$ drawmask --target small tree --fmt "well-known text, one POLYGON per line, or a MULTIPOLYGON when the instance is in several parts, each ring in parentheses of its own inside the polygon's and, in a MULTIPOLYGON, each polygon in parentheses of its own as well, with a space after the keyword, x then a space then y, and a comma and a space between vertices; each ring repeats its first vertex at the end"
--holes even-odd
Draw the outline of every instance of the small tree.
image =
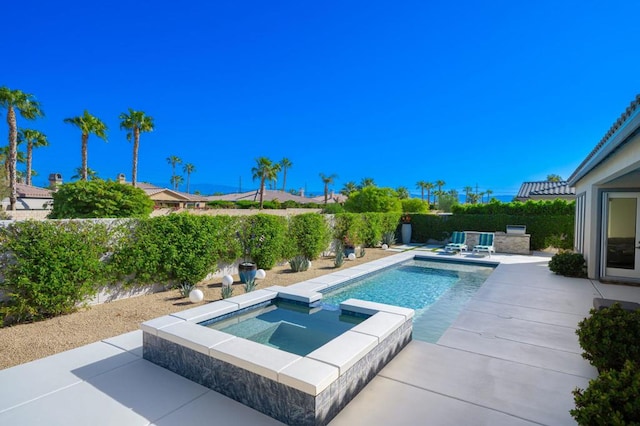
POLYGON ((69 218, 107 218, 130 217, 146 217, 152 212, 154 203, 142 189, 112 181, 105 181, 97 179, 88 181, 78 181, 61 185, 53 195, 54 202, 53 209, 49 216, 54 219, 69 218))
POLYGON ((351 212, 398 212, 402 211, 401 201, 397 197, 396 192, 390 188, 382 188, 373 186, 369 186, 361 189, 361 190, 351 194, 344 205, 346 211, 351 212))

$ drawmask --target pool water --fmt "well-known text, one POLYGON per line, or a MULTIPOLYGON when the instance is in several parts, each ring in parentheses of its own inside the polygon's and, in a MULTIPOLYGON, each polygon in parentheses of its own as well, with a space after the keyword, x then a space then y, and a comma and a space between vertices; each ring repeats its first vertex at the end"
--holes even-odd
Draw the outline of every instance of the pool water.
POLYGON ((277 299, 250 309, 240 314, 233 314, 222 319, 204 323, 202 325, 259 343, 287 351, 301 356, 305 356, 366 319, 362 316, 342 315, 339 309, 333 305, 311 308, 282 300, 277 299))
POLYGON ((360 279, 356 279, 324 291, 322 302, 324 307, 335 307, 349 298, 354 298, 415 309, 413 329, 413 339, 435 343, 453 322, 463 308, 484 282, 493 270, 494 266, 414 259, 379 273, 360 279))

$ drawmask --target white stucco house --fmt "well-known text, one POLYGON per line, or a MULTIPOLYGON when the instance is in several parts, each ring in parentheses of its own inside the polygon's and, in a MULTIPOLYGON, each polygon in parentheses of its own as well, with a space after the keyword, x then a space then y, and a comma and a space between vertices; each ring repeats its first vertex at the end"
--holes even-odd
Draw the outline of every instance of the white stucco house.
POLYGON ((576 188, 576 217, 574 248, 586 257, 589 278, 605 281, 640 283, 640 94, 635 99, 568 179, 568 184, 576 188))
MULTIPOLYGON (((16 186, 17 199, 16 206, 16 210, 51 210, 53 203, 52 191, 50 189, 27 185, 23 183, 17 183, 16 186)), ((1 200, 3 210, 7 210, 10 204, 8 197, 1 200)))

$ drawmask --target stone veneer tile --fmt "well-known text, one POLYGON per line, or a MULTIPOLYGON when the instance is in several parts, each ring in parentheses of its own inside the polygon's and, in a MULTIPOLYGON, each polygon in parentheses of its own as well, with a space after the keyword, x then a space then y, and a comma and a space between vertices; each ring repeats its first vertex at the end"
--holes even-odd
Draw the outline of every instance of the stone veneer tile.
POLYGON ((332 382, 338 378, 339 372, 338 368, 322 362, 307 358, 301 358, 280 371, 278 375, 278 381, 283 384, 295 388, 311 395, 316 396, 328 387, 332 382))
POLYGON ((362 333, 374 336, 378 338, 378 342, 384 339, 397 329, 407 320, 405 316, 397 314, 385 312, 378 312, 363 322, 352 328, 350 331, 362 333))
POLYGON ((181 345, 202 353, 208 355, 210 348, 223 342, 236 338, 235 336, 225 333, 190 322, 186 321, 181 322, 158 330, 158 337, 162 338, 181 345))
POLYGON ((338 367, 341 375, 343 374, 361 358, 374 347, 379 343, 376 337, 351 331, 347 331, 316 350, 307 355, 308 358, 314 359, 338 367))
POLYGON ((348 299, 340 304, 340 308, 350 311, 369 315, 373 315, 378 312, 386 312, 405 316, 406 319, 413 318, 415 313, 413 309, 406 308, 390 305, 356 299, 348 299))
POLYGON ((141 323, 140 327, 143 331, 154 335, 158 335, 158 330, 165 327, 182 322, 184 322, 184 320, 173 316, 168 315, 160 317, 141 323))
POLYGON ((240 309, 276 298, 278 294, 272 291, 261 289, 226 299, 224 300, 233 303, 237 303, 239 308, 240 309))
POLYGON ((217 301, 182 311, 171 314, 171 316, 185 320, 199 322, 197 321, 202 321, 229 313, 239 309, 237 303, 231 303, 227 301, 217 301))
POLYGON ((244 339, 238 338, 229 340, 211 348, 209 352, 211 356, 236 366, 268 378, 277 382, 278 376, 278 372, 295 361, 300 359, 300 356, 244 339))

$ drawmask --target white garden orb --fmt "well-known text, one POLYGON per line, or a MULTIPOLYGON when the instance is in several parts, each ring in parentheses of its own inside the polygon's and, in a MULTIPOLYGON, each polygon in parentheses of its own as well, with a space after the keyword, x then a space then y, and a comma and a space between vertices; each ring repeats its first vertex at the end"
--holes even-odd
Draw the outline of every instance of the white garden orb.
POLYGON ((381 248, 384 250, 387 250, 388 249, 388 245, 386 244, 382 244, 381 248))
POLYGON ((189 294, 189 298, 192 303, 198 303, 204 300, 204 294, 201 290, 196 288, 196 289, 191 290, 189 294))
POLYGON ((351 253, 348 255, 348 259, 351 261, 355 260, 356 258, 356 257, 355 253, 351 253))
POLYGON ((256 275, 255 278, 258 279, 264 279, 266 277, 266 273, 263 269, 259 269, 256 271, 256 275))
POLYGON ((309 259, 308 261, 308 269, 311 269, 312 265, 312 263, 309 259))
POLYGON ((224 275, 222 278, 222 285, 225 286, 230 286, 232 285, 234 280, 232 276, 230 275, 224 275))

